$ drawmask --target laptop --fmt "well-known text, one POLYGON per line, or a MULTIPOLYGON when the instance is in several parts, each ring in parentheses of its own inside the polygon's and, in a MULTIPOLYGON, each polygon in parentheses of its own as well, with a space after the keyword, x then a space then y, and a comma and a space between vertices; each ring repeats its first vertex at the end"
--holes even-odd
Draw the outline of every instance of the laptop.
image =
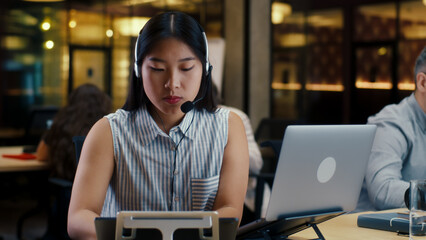
POLYGON ((291 125, 286 128, 279 157, 272 190, 265 217, 240 227, 237 234, 237 239, 246 239, 262 237, 266 234, 271 235, 288 236, 311 226, 317 231, 316 224, 323 222, 344 213, 355 209, 359 196, 376 129, 376 125, 291 125))

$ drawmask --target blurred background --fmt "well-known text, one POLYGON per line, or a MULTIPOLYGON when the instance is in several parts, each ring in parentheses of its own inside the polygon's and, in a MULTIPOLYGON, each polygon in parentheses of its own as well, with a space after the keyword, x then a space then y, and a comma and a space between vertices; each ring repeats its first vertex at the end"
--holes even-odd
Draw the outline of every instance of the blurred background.
MULTIPOLYGON (((218 87, 224 104, 239 108, 250 116, 258 143, 266 126, 266 140, 274 132, 281 138, 284 131, 274 125, 278 122, 280 127, 289 123, 332 124, 351 123, 365 123, 368 117, 388 104, 398 102, 414 90, 413 64, 418 54, 426 45, 426 0, 230 0, 0 0, 0 146, 25 145, 36 145, 58 109, 65 105, 67 97, 72 90, 84 83, 93 83, 112 98, 114 111, 124 104, 134 60, 133 48, 139 32, 149 18, 161 12, 175 10, 186 12, 198 20, 205 30, 209 40, 210 60, 214 66, 213 80, 218 87)), ((26 198, 9 198, 10 190, 21 193, 19 189, 1 184, 0 195, 0 239, 15 239, 17 217, 35 204, 26 198)), ((38 214, 39 219, 26 221, 26 238, 39 238, 46 229, 46 214, 38 214)), ((29 181, 27 176, 1 174, 0 180, 14 177, 13 184, 29 181)))
POLYGON ((150 17, 162 11, 177 10, 186 12, 198 20, 205 29, 210 40, 222 39, 218 52, 224 52, 215 60, 220 72, 215 73, 224 103, 240 108, 249 114, 256 129, 262 118, 276 118, 317 123, 364 123, 367 116, 376 112, 386 104, 399 101, 414 89, 412 68, 415 58, 426 42, 426 8, 423 1, 377 1, 372 0, 346 1, 325 0, 319 1, 219 0, 3 0, 1 4, 0 49, 0 144, 17 143, 13 139, 23 135, 32 109, 39 107, 59 107, 64 105, 68 94, 76 87, 87 82, 94 83, 112 97, 115 110, 123 105, 127 91, 129 75, 132 70, 133 48, 139 30, 150 17))

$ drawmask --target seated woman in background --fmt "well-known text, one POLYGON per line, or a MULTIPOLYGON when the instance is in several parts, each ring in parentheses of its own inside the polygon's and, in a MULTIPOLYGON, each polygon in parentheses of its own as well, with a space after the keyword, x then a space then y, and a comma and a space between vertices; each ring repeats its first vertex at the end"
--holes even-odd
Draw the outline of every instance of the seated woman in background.
POLYGON ((66 106, 62 107, 56 115, 53 121, 51 128, 45 133, 38 146, 36 154, 39 161, 48 161, 51 171, 51 176, 73 181, 76 167, 76 163, 74 146, 72 140, 72 136, 86 136, 93 124, 111 111, 112 105, 110 97, 93 84, 83 84, 74 90, 70 95, 66 106))

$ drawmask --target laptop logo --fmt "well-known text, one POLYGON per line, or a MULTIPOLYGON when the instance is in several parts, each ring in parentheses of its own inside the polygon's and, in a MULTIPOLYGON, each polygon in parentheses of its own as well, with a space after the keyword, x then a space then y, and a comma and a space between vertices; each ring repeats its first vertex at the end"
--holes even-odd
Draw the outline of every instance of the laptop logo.
POLYGON ((336 168, 336 160, 332 157, 327 157, 321 162, 317 170, 317 180, 321 183, 325 183, 329 181, 334 175, 336 168))

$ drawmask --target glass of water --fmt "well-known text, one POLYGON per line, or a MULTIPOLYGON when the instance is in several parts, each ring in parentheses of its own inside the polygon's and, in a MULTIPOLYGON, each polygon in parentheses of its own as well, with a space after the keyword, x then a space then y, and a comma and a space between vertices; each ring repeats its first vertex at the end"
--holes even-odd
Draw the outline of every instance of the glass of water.
POLYGON ((410 240, 414 240, 421 239, 425 240, 426 232, 426 200, 425 202, 426 194, 426 179, 422 180, 410 180, 410 186, 409 217, 410 222, 409 225, 409 234, 410 240))

